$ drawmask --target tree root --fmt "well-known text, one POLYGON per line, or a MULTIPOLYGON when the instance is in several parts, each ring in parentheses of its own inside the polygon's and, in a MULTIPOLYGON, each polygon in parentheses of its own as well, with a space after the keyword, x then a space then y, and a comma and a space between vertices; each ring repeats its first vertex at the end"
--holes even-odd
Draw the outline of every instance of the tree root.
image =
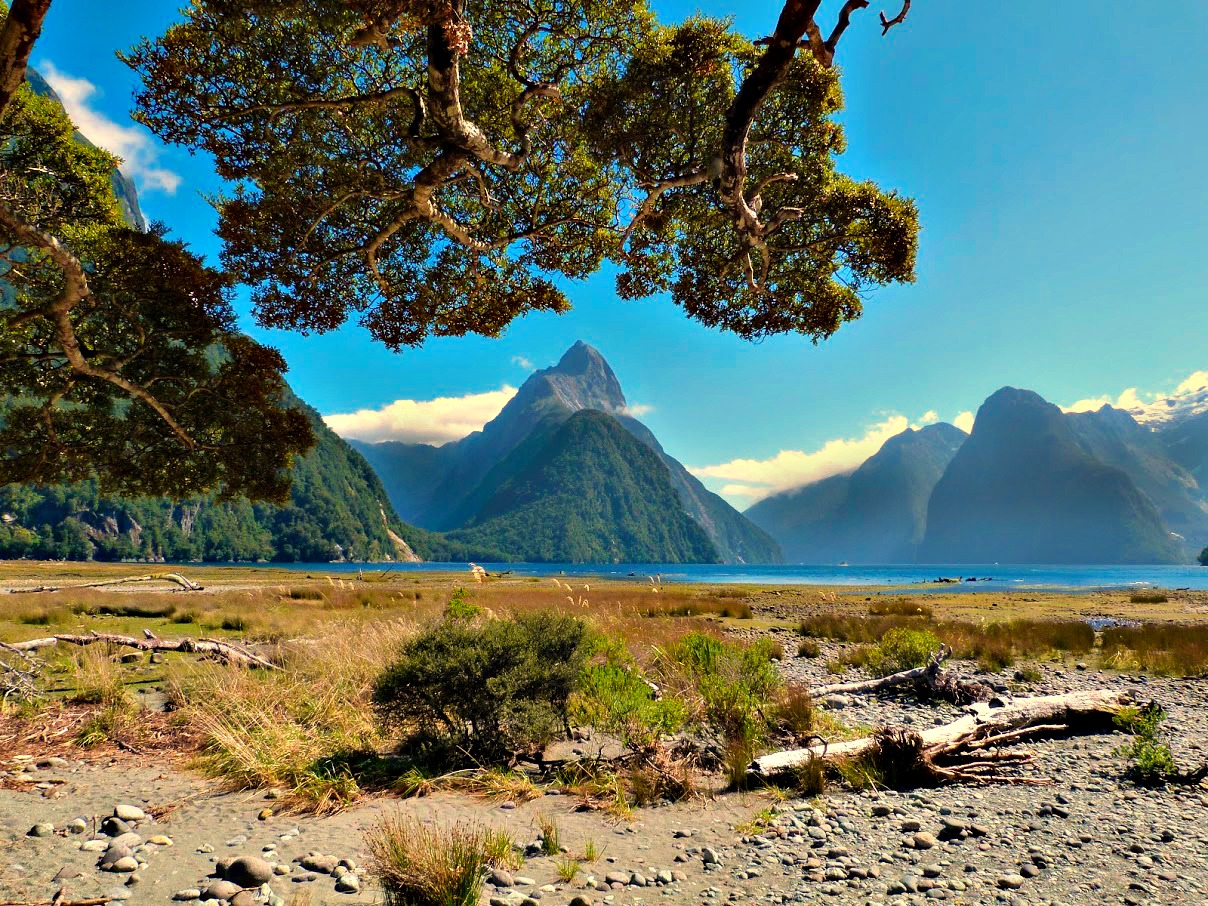
POLYGON ((774 753, 755 759, 749 772, 758 777, 775 777, 815 758, 832 766, 855 763, 862 764, 876 781, 898 788, 956 782, 1037 784, 1045 781, 1003 772, 1032 762, 1031 754, 998 751, 998 746, 1014 744, 1027 737, 1099 732, 1113 728, 1112 718, 1131 701, 1130 693, 1104 690, 1010 700, 998 698, 968 706, 965 716, 951 723, 919 732, 902 728, 886 728, 864 738, 774 753))

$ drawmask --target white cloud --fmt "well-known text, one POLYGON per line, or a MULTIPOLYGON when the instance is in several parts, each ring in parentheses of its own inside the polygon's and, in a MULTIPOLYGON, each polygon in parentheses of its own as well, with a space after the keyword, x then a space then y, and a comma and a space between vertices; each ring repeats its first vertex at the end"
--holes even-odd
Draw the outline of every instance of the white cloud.
POLYGON ((532 361, 523 355, 515 355, 511 357, 511 362, 521 368, 526 370, 530 370, 534 367, 532 361))
POLYGON ((928 425, 938 423, 940 419, 938 413, 934 410, 928 410, 921 418, 918 422, 922 425, 928 425))
POLYGON ((860 437, 831 439, 813 451, 782 450, 768 459, 736 459, 726 463, 688 468, 698 478, 720 479, 729 482, 720 489, 726 497, 740 497, 753 502, 777 492, 800 486, 837 474, 852 471, 877 452, 888 439, 910 427, 909 421, 904 415, 894 414, 871 426, 860 437))
POLYGON ((975 413, 967 410, 961 412, 953 419, 952 424, 956 427, 967 433, 972 431, 975 419, 975 413))
POLYGON ((94 143, 122 159, 121 169, 134 180, 139 190, 160 190, 170 195, 175 193, 183 179, 177 173, 156 165, 160 148, 156 140, 150 133, 138 126, 119 124, 91 106, 98 88, 90 81, 65 74, 49 61, 43 61, 38 64, 39 70, 60 98, 67 113, 78 131, 94 143))
POLYGON ((638 418, 653 412, 655 407, 649 404, 631 403, 625 406, 622 413, 631 417, 638 418))
POLYGON ((507 384, 498 390, 456 397, 443 397, 430 400, 399 399, 379 409, 362 409, 353 413, 325 415, 324 420, 330 428, 343 437, 371 442, 391 440, 439 445, 459 439, 481 428, 496 415, 517 392, 517 388, 507 384))
POLYGON ((1110 405, 1128 412, 1141 423, 1157 424, 1185 414, 1208 411, 1208 371, 1196 371, 1183 380, 1169 393, 1142 391, 1135 387, 1125 389, 1116 397, 1105 395, 1079 400, 1068 406, 1060 407, 1066 412, 1079 412, 1096 411, 1104 405, 1110 405))

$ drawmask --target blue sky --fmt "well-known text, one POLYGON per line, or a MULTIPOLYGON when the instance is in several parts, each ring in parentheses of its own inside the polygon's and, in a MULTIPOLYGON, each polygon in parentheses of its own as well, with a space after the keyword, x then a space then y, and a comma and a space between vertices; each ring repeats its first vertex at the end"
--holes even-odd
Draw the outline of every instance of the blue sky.
MULTIPOLYGON (((1190 374, 1207 368, 1208 182, 1204 177, 1208 131, 1203 88, 1208 82, 1208 57, 1200 45, 1208 27, 1208 5, 1199 0, 1171 0, 1157 16, 1123 0, 1065 3, 1037 0, 992 4, 936 0, 915 4, 907 22, 882 39, 874 18, 878 5, 896 13, 896 0, 884 0, 858 16, 840 48, 849 146, 841 168, 915 197, 923 224, 917 284, 879 291, 861 319, 818 347, 797 337, 752 344, 697 326, 666 299, 619 303, 607 272, 570 289, 576 311, 564 316, 533 315, 513 325, 501 340, 447 339, 397 355, 375 345, 356 327, 310 338, 244 327, 285 354, 296 391, 325 414, 378 408, 399 400, 446 402, 396 409, 457 425, 500 403, 533 366, 549 365, 577 338, 599 347, 617 372, 631 402, 650 407, 643 417, 673 455, 698 468, 751 459, 762 467, 706 470, 708 484, 733 491, 752 475, 809 476, 780 451, 822 452, 809 468, 852 462, 893 427, 922 421, 928 412, 950 421, 1005 384, 1028 387, 1062 404, 1124 392, 1169 392, 1190 374)), ((201 196, 219 187, 207 161, 126 130, 134 78, 113 53, 168 25, 178 3, 55 1, 33 62, 75 82, 74 95, 98 142, 126 152, 148 216, 165 221, 198 252, 216 254, 212 212, 201 196)), ((769 32, 780 5, 744 3, 735 24, 753 37, 769 32)), ((692 13, 731 14, 732 4, 654 0, 666 22, 692 13)), ((822 21, 840 4, 827 3, 822 21)))

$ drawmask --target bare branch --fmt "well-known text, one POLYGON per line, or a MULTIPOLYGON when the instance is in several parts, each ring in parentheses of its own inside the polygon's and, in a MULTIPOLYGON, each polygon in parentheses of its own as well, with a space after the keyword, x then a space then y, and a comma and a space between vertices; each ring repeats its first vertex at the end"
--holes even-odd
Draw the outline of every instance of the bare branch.
POLYGON ((870 0, 848 0, 840 10, 836 25, 829 38, 825 41, 825 46, 832 59, 840 39, 850 25, 852 13, 857 10, 867 8, 870 4, 870 0))
POLYGON ((885 36, 891 28, 905 21, 911 6, 911 0, 903 0, 903 6, 897 16, 892 19, 887 19, 883 11, 880 14, 880 22, 882 26, 882 35, 885 36))

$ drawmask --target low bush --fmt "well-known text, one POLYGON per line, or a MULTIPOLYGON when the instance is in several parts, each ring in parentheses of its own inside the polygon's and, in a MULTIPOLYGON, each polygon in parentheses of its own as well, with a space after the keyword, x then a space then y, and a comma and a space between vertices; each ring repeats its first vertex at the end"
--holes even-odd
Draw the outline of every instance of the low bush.
POLYGON ((568 703, 586 659, 587 628, 582 620, 546 611, 476 624, 449 619, 415 637, 404 645, 397 659, 379 678, 372 693, 375 707, 385 726, 403 729, 409 736, 423 735, 443 738, 468 757, 485 763, 503 760, 516 752, 538 750, 568 724, 568 703))
POLYGON ((587 725, 618 738, 623 745, 634 750, 648 750, 654 747, 662 736, 674 732, 682 726, 687 717, 687 711, 683 703, 672 697, 656 699, 654 691, 634 663, 605 662, 588 665, 581 676, 579 689, 572 699, 571 713, 576 723, 587 725))
POLYGON ((1156 604, 1167 603, 1169 599, 1167 595, 1162 593, 1145 592, 1141 593, 1134 593, 1130 595, 1130 603, 1137 604, 1156 604))
POLYGON ((914 629, 896 628, 887 632, 880 642, 865 649, 862 658, 863 666, 875 676, 885 676, 901 671, 925 666, 940 647, 940 640, 931 631, 914 629))
POLYGON ((1140 708, 1125 708, 1113 719, 1119 728, 1132 735, 1131 743, 1116 749, 1115 753, 1130 760, 1128 776, 1139 784, 1155 784, 1162 783, 1177 776, 1178 770, 1169 746, 1159 739, 1160 726, 1167 713, 1155 702, 1140 708))
POLYGON ((481 608, 469 601, 469 595, 465 589, 460 587, 455 589, 447 605, 446 612, 447 618, 457 620, 473 620, 482 614, 481 608))
POLYGON ((324 601, 324 594, 318 589, 307 587, 297 587, 289 590, 288 595, 291 600, 299 600, 324 601))
POLYGON ((803 639, 798 643, 797 653, 798 657, 808 658, 812 659, 821 656, 821 647, 818 642, 812 639, 803 639))

